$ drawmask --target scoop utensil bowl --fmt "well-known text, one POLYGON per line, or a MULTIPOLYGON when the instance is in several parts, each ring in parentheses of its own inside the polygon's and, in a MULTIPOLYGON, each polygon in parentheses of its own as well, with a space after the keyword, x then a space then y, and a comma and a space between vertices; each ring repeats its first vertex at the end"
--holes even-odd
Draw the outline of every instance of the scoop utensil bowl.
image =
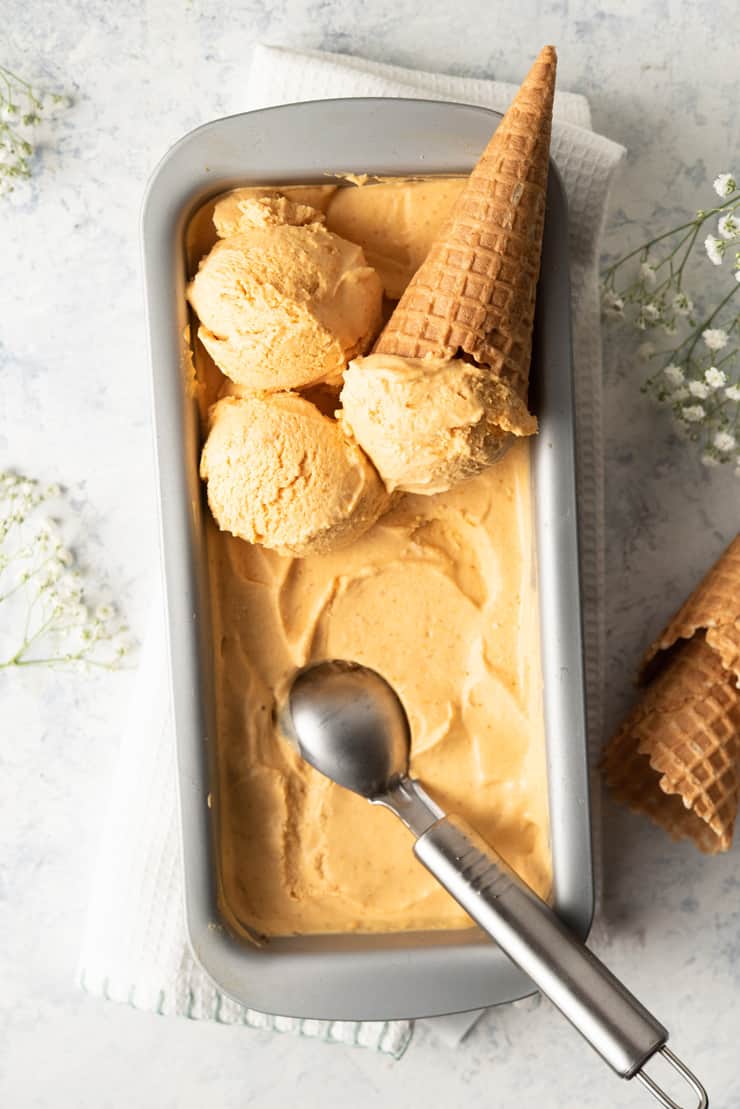
POLYGON ((523 882, 500 855, 461 818, 445 814, 409 774, 410 730, 405 710, 394 690, 376 671, 355 663, 335 659, 299 669, 292 682, 279 719, 282 730, 310 765, 340 785, 394 812, 415 836, 414 854, 485 932, 506 952, 603 1058, 622 1078, 638 1078, 665 1109, 688 1109, 672 1099, 644 1069, 653 1056, 660 1055, 679 1073, 694 1094, 693 1109, 706 1109, 709 1100, 701 1083, 667 1047, 668 1031, 558 918, 554 911, 523 882))

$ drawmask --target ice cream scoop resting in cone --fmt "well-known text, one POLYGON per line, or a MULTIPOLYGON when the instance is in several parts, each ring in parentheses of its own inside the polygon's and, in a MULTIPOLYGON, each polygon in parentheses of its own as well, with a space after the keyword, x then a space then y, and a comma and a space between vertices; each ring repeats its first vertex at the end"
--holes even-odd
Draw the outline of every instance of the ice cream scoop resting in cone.
POLYGON ((493 463, 513 436, 533 435, 538 425, 526 408, 535 302, 543 235, 556 62, 554 47, 544 47, 462 191, 448 223, 401 298, 369 357, 351 362, 342 392, 343 418, 364 450, 369 454, 389 488, 431 493, 444 490, 493 463), (426 473, 419 472, 423 456, 426 473))

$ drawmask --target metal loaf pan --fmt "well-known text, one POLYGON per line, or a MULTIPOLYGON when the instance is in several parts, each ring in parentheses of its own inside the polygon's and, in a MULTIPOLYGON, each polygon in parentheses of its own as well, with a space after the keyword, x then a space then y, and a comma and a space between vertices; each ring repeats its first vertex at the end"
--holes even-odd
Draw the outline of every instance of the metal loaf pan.
MULTIPOLYGON (((253 1008, 289 1016, 334 1019, 382 1019, 438 1015, 503 1003, 533 992, 532 983, 478 930, 384 935, 330 935, 275 939, 258 948, 234 937, 218 922, 215 847, 209 799, 214 743, 209 606, 203 527, 206 510, 197 472, 199 439, 196 405, 189 396, 182 337, 187 324, 185 293, 185 228, 194 211, 210 197, 241 184, 319 183, 344 172, 401 175, 469 173, 500 117, 482 108, 427 101, 367 98, 304 103, 246 113, 210 123, 185 136, 164 157, 150 181, 143 212, 143 239, 172 691, 174 707, 188 933, 196 959, 225 993, 253 1008)), ((561 183, 554 169, 550 176, 542 271, 538 295, 531 403, 541 422, 532 450, 555 909, 583 936, 589 927, 593 904, 575 480, 566 204, 561 183)))

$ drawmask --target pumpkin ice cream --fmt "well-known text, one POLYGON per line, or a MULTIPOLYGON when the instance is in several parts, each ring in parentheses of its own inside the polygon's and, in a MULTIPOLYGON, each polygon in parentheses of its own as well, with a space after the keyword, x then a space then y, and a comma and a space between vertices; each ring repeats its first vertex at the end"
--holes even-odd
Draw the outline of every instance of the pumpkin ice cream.
POLYGON ((445 491, 493 464, 509 444, 512 434, 527 435, 536 431, 536 421, 520 398, 484 368, 460 359, 442 360, 412 359, 376 353, 352 362, 346 372, 341 397, 343 423, 374 462, 388 490, 431 494, 445 491))
POLYGON ((531 538, 528 447, 519 442, 489 471, 440 496, 404 496, 361 536, 342 549, 303 558, 286 557, 211 529, 209 535, 211 597, 214 614, 218 785, 216 796, 221 910, 234 930, 269 935, 447 929, 470 927, 470 919, 413 856, 411 836, 392 814, 335 785, 304 762, 277 730, 275 720, 287 683, 302 664, 327 658, 350 658, 378 670, 395 687, 408 713, 412 734, 411 771, 445 810, 463 815, 542 896, 548 893, 551 881, 536 598, 531 538))
MULTIPOLYGON (((386 355, 364 359, 363 377, 344 366, 344 400, 358 427, 375 419, 361 392, 370 371, 387 377, 386 425, 389 441, 374 452, 388 484, 396 487, 383 451, 404 451, 422 494, 396 492, 386 501, 377 472, 345 429, 338 388, 256 396, 223 380, 203 346, 195 344, 194 361, 204 422, 212 421, 202 465, 215 518, 235 535, 208 524, 207 541, 213 632, 213 686, 216 717, 214 807, 220 910, 231 930, 245 937, 469 927, 470 919, 413 857, 409 834, 391 814, 341 789, 305 764, 279 734, 275 722, 284 689, 299 666, 328 657, 352 658, 381 672, 397 690, 409 715, 412 732, 411 769, 441 806, 468 819, 542 896, 551 885, 544 736, 528 443, 517 440, 499 463, 444 492, 431 493, 428 463, 443 458, 458 478, 470 453, 492 459, 505 432, 481 423, 481 370, 471 364, 427 366, 426 425, 393 398, 400 381, 408 400, 418 386, 413 362, 386 355), (337 516, 345 518, 344 546, 335 544, 337 516), (455 427, 469 428, 456 445, 455 427)), ((307 205, 324 213, 326 231, 351 238, 378 266, 386 291, 386 317, 461 193, 460 178, 284 189, 295 210, 307 205)), ((194 263, 210 251, 217 232, 233 241, 258 189, 230 192, 195 218, 188 247, 194 263)), ((268 209, 284 207, 270 188, 268 209)))
POLYGON ((188 289, 188 298, 199 319, 198 336, 218 367, 235 383, 257 390, 288 390, 321 382, 339 382, 347 360, 365 351, 380 324, 382 289, 377 273, 368 266, 361 248, 326 229, 323 214, 309 206, 270 197, 245 199, 233 234, 218 241, 203 260, 188 289))
POLYGON ((311 402, 295 394, 282 394, 229 396, 220 400, 211 410, 209 435, 202 454, 201 475, 207 482, 209 506, 221 529, 251 543, 258 543, 286 554, 304 555, 344 546, 369 528, 387 506, 388 498, 377 474, 363 452, 345 436, 339 424, 323 415, 311 402))

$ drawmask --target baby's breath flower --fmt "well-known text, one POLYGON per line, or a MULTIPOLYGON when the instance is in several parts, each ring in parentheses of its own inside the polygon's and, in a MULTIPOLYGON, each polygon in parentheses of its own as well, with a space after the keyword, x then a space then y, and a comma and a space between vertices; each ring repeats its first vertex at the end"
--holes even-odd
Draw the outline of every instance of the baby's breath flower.
POLYGON ((124 656, 131 650, 131 641, 128 634, 119 632, 114 638, 112 642, 113 649, 115 653, 119 658, 124 656))
POLYGON ((671 230, 662 229, 653 237, 608 266, 604 274, 602 291, 605 315, 627 316, 638 331, 648 332, 637 348, 638 357, 646 362, 659 357, 658 369, 646 373, 640 391, 651 395, 658 404, 669 407, 678 437, 697 444, 707 466, 728 462, 728 453, 735 453, 735 436, 740 437, 740 379, 734 369, 740 348, 734 337, 740 329, 737 301, 730 303, 740 278, 740 198, 737 179, 729 173, 719 175, 714 185, 723 202, 707 206, 671 230), (715 266, 721 266, 725 257, 731 257, 732 284, 713 304, 702 305, 699 318, 693 301, 684 288, 686 265, 701 249, 702 240, 707 257, 715 266), (664 336, 677 334, 679 338, 668 343, 664 336), (729 372, 735 379, 728 385, 729 372))
POLYGON ((733 175, 729 173, 724 173, 717 176, 713 183, 713 187, 718 196, 725 198, 730 197, 737 187, 736 181, 733 175))
POLYGON ((643 262, 640 267, 640 274, 646 288, 653 288, 656 283, 656 272, 654 267, 648 262, 643 262))
POLYGON ((718 232, 721 237, 726 240, 732 240, 737 237, 740 232, 740 221, 731 213, 727 213, 718 220, 718 232))
POLYGON ((724 253, 726 249, 726 244, 722 239, 710 234, 705 238, 704 243, 705 250, 709 259, 714 265, 718 266, 722 264, 724 253))
POLYGON ((624 313, 624 301, 622 297, 617 296, 613 289, 604 289, 602 300, 602 307, 605 314, 614 317, 622 317, 624 313))
POLYGON ((65 546, 55 521, 44 518, 38 510, 49 498, 59 496, 62 490, 55 486, 49 487, 22 476, 5 472, 0 474, 0 671, 11 667, 37 665, 44 663, 61 664, 73 668, 92 665, 110 668, 117 666, 131 642, 118 642, 114 604, 107 599, 106 591, 97 590, 98 604, 94 614, 86 602, 84 584, 72 551, 65 546))
POLYGON ((32 171, 32 158, 34 151, 31 132, 40 122, 45 112, 44 98, 32 85, 0 64, 0 195, 8 195, 13 193, 18 183, 30 178, 32 171))
POLYGON ((37 533, 37 542, 41 550, 48 550, 53 548, 54 552, 63 547, 55 520, 47 519, 42 522, 37 533))
POLYGON ((675 312, 681 316, 689 316, 693 310, 693 303, 686 293, 680 291, 673 299, 672 305, 675 312))
POLYGON ((705 344, 711 351, 719 351, 725 348, 728 342, 728 336, 726 331, 722 329, 711 329, 705 329, 702 333, 702 337, 705 344))
POLYGON ((685 378, 684 372, 681 367, 671 363, 664 368, 663 373, 670 384, 674 386, 679 386, 684 382, 685 378))
POLYGON ((727 381, 727 376, 725 371, 715 366, 710 366, 705 372, 704 377, 707 384, 713 389, 717 389, 726 385, 727 381))
POLYGON ((720 431, 715 434, 713 438, 713 444, 720 452, 728 452, 733 450, 736 445, 736 439, 733 434, 725 431, 720 431))
POLYGON ((42 590, 50 588, 53 584, 57 582, 62 573, 62 569, 58 562, 52 561, 45 568, 40 578, 40 586, 42 590))
POLYGON ((58 584, 58 589, 59 595, 67 601, 74 602, 80 600, 83 594, 83 588, 79 575, 74 574, 65 574, 60 580, 58 584))

